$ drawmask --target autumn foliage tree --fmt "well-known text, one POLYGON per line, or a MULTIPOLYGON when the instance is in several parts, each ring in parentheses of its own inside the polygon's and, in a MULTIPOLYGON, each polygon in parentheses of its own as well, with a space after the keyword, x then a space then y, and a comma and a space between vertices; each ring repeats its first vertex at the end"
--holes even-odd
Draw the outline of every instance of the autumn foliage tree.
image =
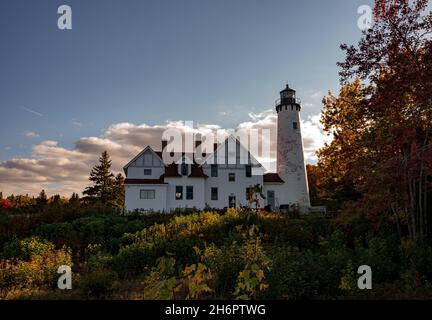
POLYGON ((432 124, 432 13, 427 11, 428 0, 407 1, 376 0, 374 12, 375 21, 371 29, 365 31, 357 46, 341 45, 346 54, 346 61, 339 63, 342 87, 338 98, 330 94, 324 100, 324 109, 322 120, 326 131, 334 136, 334 141, 319 152, 320 164, 328 174, 328 179, 345 179, 353 183, 357 191, 361 192, 364 206, 372 216, 388 213, 394 218, 401 231, 406 225, 409 236, 414 239, 421 238, 431 233, 431 222, 430 213, 432 206, 430 195, 431 190, 432 158, 431 134, 432 124))

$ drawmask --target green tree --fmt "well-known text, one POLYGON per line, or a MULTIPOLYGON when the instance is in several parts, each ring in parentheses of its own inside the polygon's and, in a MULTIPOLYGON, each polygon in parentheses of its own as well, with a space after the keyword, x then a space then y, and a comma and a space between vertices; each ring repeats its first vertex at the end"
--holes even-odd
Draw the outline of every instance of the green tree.
POLYGON ((17 208, 27 208, 34 204, 35 201, 34 198, 31 198, 27 195, 19 195, 17 196, 16 196, 14 201, 16 209, 17 208))
POLYGON ((124 178, 120 173, 115 177, 113 173, 110 171, 111 167, 111 161, 108 152, 104 151, 99 159, 99 163, 92 168, 89 179, 92 183, 92 185, 87 187, 83 193, 85 196, 85 200, 92 202, 100 202, 108 206, 119 209, 123 207, 124 201, 124 178))
POLYGON ((39 195, 36 199, 36 204, 39 206, 43 206, 47 204, 48 202, 48 200, 45 190, 42 190, 39 195))
POLYGON ((119 173, 115 178, 114 186, 113 191, 114 200, 113 204, 115 207, 120 209, 124 207, 125 195, 124 182, 125 180, 122 174, 119 173))
POLYGON ((74 192, 70 198, 69 201, 70 204, 79 204, 79 196, 78 194, 74 192))
POLYGON ((92 185, 85 188, 83 194, 87 196, 86 199, 92 201, 100 201, 103 203, 107 203, 113 199, 114 175, 110 172, 111 166, 111 161, 108 152, 104 151, 99 159, 99 164, 95 165, 91 170, 89 179, 92 183, 92 185))

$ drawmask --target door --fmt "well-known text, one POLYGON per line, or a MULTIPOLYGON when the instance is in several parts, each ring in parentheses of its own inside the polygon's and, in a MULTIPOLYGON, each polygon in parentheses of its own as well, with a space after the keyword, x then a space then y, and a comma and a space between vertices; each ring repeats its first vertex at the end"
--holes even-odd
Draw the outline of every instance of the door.
POLYGON ((236 208, 236 196, 234 195, 230 195, 229 198, 229 207, 232 208, 236 208))
POLYGON ((273 209, 275 208, 275 191, 273 190, 268 190, 267 193, 267 202, 269 206, 270 204, 273 209))

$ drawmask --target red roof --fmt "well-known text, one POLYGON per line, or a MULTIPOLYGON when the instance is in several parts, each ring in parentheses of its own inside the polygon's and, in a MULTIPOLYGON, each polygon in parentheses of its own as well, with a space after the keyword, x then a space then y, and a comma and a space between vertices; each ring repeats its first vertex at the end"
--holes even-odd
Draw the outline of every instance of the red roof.
POLYGON ((202 167, 199 166, 195 164, 194 163, 191 167, 191 172, 188 177, 193 178, 207 178, 209 177, 205 174, 204 173, 202 167))
POLYGON ((160 151, 155 151, 155 152, 158 156, 159 157, 162 159, 162 152, 160 151))
POLYGON ((284 183, 284 182, 277 173, 266 173, 268 174, 264 174, 263 178, 265 183, 284 183))
MULTIPOLYGON (((175 162, 181 162, 182 157, 187 157, 195 163, 195 158, 197 154, 198 153, 192 152, 194 153, 178 152, 170 152, 169 155, 173 160, 175 162)), ((162 151, 155 151, 155 152, 163 161, 163 155, 162 151)), ((201 158, 205 156, 203 155, 199 157, 201 158)), ((207 152, 206 156, 208 154, 207 152)))
POLYGON ((168 184, 164 182, 163 177, 159 178, 161 179, 125 179, 125 184, 168 184))
POLYGON ((174 163, 171 164, 165 167, 165 172, 164 176, 167 177, 182 177, 178 172, 178 165, 174 163))

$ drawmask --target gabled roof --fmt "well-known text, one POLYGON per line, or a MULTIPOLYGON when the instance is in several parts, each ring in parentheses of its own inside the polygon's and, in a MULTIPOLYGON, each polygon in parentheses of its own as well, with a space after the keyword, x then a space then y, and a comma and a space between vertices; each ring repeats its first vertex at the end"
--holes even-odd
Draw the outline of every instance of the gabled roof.
MULTIPOLYGON (((237 143, 239 147, 245 151, 251 164, 256 167, 262 168, 261 163, 252 155, 248 149, 244 147, 238 139, 232 135, 230 135, 221 143, 217 147, 213 152, 209 153, 207 157, 198 165, 195 161, 195 156, 193 155, 192 171, 188 177, 201 177, 205 178, 209 177, 203 173, 202 166, 205 164, 211 159, 214 159, 215 154, 227 145, 228 145, 229 141, 230 140, 235 143, 237 151, 237 143)), ((163 155, 161 151, 155 151, 149 146, 146 147, 126 165, 123 168, 126 173, 128 167, 132 165, 135 161, 147 151, 150 150, 163 164, 163 155)), ((164 177, 182 177, 178 172, 177 164, 173 163, 168 165, 164 164, 165 166, 165 172, 164 177)), ((183 151, 180 156, 187 156, 183 151)))
POLYGON ((229 135, 223 142, 218 145, 215 151, 207 156, 204 160, 201 165, 202 166, 207 163, 210 159, 214 158, 214 155, 217 154, 220 149, 224 148, 226 144, 228 144, 228 140, 232 140, 236 145, 239 144, 240 148, 247 152, 248 158, 249 159, 250 159, 251 164, 257 166, 262 167, 261 163, 252 155, 248 149, 244 147, 242 143, 235 137, 233 135, 229 135))
POLYGON ((162 161, 163 161, 161 155, 163 154, 160 152, 156 152, 149 146, 148 146, 145 148, 126 165, 122 168, 125 170, 135 161, 148 150, 149 150, 157 157, 162 161))

